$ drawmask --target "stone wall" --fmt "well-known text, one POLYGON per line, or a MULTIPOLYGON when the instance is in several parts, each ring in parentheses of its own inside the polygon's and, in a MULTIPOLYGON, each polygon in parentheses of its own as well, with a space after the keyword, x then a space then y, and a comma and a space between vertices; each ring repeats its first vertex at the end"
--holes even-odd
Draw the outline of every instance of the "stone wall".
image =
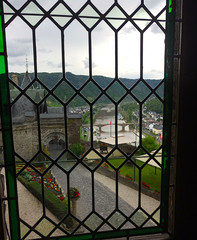
MULTIPOLYGON (((32 122, 17 124, 13 124, 13 129, 14 147, 16 152, 23 158, 28 161, 37 153, 39 144, 39 139, 37 121, 32 122)), ((65 127, 63 119, 58 119, 52 118, 54 119, 49 119, 41 120, 40 123, 41 134, 41 138, 42 148, 45 144, 47 146, 50 141, 55 138, 58 138, 58 140, 63 140, 65 143, 65 127)), ((81 118, 69 118, 67 126, 68 140, 68 144, 70 145, 77 142, 80 142, 80 134, 81 118)))

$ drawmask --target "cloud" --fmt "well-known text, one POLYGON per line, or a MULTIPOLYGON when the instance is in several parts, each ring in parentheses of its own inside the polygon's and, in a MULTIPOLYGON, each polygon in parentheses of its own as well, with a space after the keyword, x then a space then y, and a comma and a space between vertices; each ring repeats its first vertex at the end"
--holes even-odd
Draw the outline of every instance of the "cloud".
MULTIPOLYGON (((82 61, 84 64, 85 69, 88 69, 89 67, 89 59, 87 57, 82 61)), ((98 67, 97 66, 93 61, 92 66, 92 68, 98 67)))
POLYGON ((150 28, 151 32, 155 34, 163 34, 163 32, 160 27, 156 24, 152 24, 150 28))
POLYGON ((129 27, 127 23, 125 26, 125 27, 122 28, 122 30, 125 34, 129 34, 135 31, 137 31, 137 30, 133 25, 129 25, 129 27))
POLYGON ((50 49, 44 48, 38 48, 38 51, 42 53, 49 53, 54 52, 50 49))
POLYGON ((46 63, 48 66, 48 67, 52 68, 50 67, 55 68, 61 68, 62 66, 62 64, 60 63, 55 63, 51 61, 47 61, 46 63))
POLYGON ((20 57, 24 57, 25 58, 26 56, 29 57, 27 56, 32 55, 32 47, 30 46, 18 45, 17 48, 15 44, 12 45, 12 44, 7 47, 8 52, 8 56, 12 58, 20 57))
POLYGON ((151 10, 159 9, 160 10, 165 6, 166 2, 165 0, 145 0, 145 5, 151 10))

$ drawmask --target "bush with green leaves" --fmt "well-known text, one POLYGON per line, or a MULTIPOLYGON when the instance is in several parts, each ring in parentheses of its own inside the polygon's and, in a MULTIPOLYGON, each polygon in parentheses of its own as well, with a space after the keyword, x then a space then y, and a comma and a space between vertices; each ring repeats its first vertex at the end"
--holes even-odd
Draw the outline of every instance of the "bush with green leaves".
POLYGON ((81 157, 79 156, 83 154, 85 150, 84 146, 80 143, 75 143, 71 145, 70 149, 77 157, 81 157))
POLYGON ((23 171, 22 171, 20 175, 25 179, 25 180, 30 181, 32 178, 31 174, 26 170, 25 170, 23 171))
MULTIPOLYGON (((151 151, 155 150, 159 148, 159 145, 155 139, 155 138, 149 135, 147 136, 146 137, 142 139, 142 146, 149 152, 153 152, 151 151)), ((144 152, 141 148, 137 153, 136 155, 138 155, 145 154, 145 150, 144 152)))

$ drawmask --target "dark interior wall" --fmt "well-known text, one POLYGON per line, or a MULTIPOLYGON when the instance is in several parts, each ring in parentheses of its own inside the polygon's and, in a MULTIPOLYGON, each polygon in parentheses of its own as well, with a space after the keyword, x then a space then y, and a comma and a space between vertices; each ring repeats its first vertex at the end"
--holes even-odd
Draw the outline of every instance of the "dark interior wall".
POLYGON ((177 164, 176 200, 175 235, 175 239, 196 239, 197 237, 194 233, 197 233, 197 207, 196 209, 197 201, 197 137, 196 133, 197 125, 197 82, 197 9, 197 0, 183 0, 183 20, 182 43, 180 82, 179 114, 178 129, 178 141, 177 164))

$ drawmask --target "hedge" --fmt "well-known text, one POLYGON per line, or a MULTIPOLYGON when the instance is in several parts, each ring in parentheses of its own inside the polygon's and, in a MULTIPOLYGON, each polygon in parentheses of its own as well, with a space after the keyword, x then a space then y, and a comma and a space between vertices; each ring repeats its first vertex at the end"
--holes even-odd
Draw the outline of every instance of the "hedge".
MULTIPOLYGON (((68 211, 68 202, 67 198, 64 198, 64 200, 60 200, 49 190, 44 186, 44 194, 45 204, 46 208, 52 212, 59 220, 61 220, 67 215, 68 211)), ((41 184, 35 181, 28 181, 21 176, 19 176, 18 179, 38 200, 42 202, 42 197, 41 184)), ((71 219, 68 217, 62 222, 67 225, 65 226, 71 229, 73 224, 71 219)))

